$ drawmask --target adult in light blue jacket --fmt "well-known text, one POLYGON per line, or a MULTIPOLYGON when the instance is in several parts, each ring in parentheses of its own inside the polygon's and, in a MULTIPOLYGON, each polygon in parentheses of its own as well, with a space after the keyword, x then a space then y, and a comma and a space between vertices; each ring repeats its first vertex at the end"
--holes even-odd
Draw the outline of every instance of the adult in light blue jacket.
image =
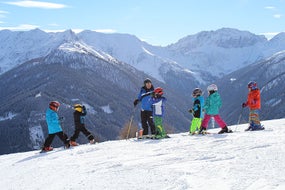
POLYGON ((69 148, 70 146, 68 137, 63 131, 60 125, 60 119, 57 114, 60 104, 58 101, 52 101, 51 103, 50 101, 49 107, 46 112, 46 120, 48 127, 48 132, 49 134, 44 143, 44 145, 42 149, 43 152, 45 152, 53 150, 53 148, 51 145, 52 142, 56 134, 56 136, 57 136, 63 141, 65 148, 69 148))

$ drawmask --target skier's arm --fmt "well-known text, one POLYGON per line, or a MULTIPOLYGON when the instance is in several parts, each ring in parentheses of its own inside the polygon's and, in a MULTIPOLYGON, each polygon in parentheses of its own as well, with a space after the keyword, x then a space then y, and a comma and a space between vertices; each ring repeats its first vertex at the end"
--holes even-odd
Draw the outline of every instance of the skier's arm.
POLYGON ((137 99, 135 99, 133 103, 135 107, 144 97, 145 97, 149 95, 153 94, 153 91, 148 92, 144 93, 143 94, 141 89, 141 92, 139 94, 137 99))
POLYGON ((85 116, 87 113, 86 107, 83 105, 82 108, 82 116, 85 116))
POLYGON ((148 92, 141 94, 140 100, 145 97, 153 94, 153 91, 149 91, 151 92, 148 92))

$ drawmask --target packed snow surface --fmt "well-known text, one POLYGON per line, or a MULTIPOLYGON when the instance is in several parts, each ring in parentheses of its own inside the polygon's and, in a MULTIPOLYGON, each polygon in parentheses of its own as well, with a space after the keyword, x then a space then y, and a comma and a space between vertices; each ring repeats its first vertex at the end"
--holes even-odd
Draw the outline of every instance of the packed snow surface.
POLYGON ((45 189, 49 190, 64 189, 96 189, 105 190, 114 189, 118 190, 153 189, 183 190, 188 189, 208 189, 259 190, 285 190, 285 151, 284 147, 285 141, 285 119, 261 122, 267 129, 263 131, 245 132, 246 124, 229 127, 236 132, 229 134, 216 134, 219 129, 208 129, 213 134, 190 136, 186 133, 170 134, 171 138, 160 140, 144 140, 138 141, 134 139, 102 142, 94 145, 82 145, 69 149, 57 148, 53 151, 41 154, 36 151, 4 155, 0 156, 0 189, 30 189, 45 189))

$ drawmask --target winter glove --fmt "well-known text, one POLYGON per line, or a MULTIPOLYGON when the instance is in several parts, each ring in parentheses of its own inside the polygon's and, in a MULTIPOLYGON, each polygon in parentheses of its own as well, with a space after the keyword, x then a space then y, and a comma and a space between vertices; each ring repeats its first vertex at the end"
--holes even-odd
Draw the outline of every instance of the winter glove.
POLYGON ((86 108, 83 104, 82 108, 85 113, 86 109, 86 108))
POLYGON ((139 100, 137 99, 133 102, 134 106, 135 108, 136 106, 139 102, 139 100))
POLYGON ((247 103, 242 103, 242 108, 243 108, 247 107, 247 103))
POLYGON ((63 116, 61 117, 59 117, 59 121, 64 121, 65 119, 63 116))
POLYGON ((188 112, 192 114, 193 113, 193 109, 189 109, 188 112))

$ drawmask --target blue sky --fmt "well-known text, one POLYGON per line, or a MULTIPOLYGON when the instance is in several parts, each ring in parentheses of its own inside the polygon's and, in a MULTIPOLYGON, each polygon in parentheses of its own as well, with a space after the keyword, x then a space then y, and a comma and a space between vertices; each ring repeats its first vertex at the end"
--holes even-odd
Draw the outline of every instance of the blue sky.
POLYGON ((86 29, 95 31, 125 33, 132 34, 145 41, 151 44, 164 46, 176 42, 185 36, 195 34, 201 31, 205 31, 216 30, 224 27, 235 28, 241 30, 246 30, 256 34, 263 34, 269 37, 285 30, 285 0, 35 0, 31 1, 13 0, 0 0, 0 30, 6 29, 15 30, 28 30, 36 28, 47 31, 59 31, 68 29, 72 29, 78 31, 86 29))

